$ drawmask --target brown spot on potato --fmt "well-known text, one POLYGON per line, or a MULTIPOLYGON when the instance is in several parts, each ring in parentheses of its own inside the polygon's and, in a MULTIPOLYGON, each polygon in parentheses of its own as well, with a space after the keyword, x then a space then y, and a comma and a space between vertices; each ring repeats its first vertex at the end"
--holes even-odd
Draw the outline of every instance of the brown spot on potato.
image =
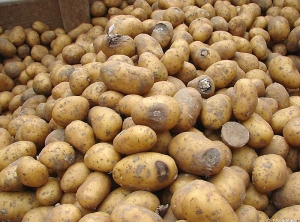
POLYGON ((219 163, 221 159, 221 155, 219 150, 216 148, 212 148, 208 149, 203 155, 202 158, 204 163, 209 167, 216 167, 219 163))
POLYGON ((168 167, 164 162, 160 161, 156 161, 155 166, 156 166, 157 174, 157 178, 159 182, 166 182, 164 181, 168 180, 168 171, 169 171, 168 167))
POLYGON ((148 113, 147 112, 149 119, 153 122, 158 123, 162 121, 167 118, 166 113, 167 115, 167 112, 165 108, 165 105, 163 104, 158 104, 156 105, 152 106, 154 107, 149 108, 148 113))

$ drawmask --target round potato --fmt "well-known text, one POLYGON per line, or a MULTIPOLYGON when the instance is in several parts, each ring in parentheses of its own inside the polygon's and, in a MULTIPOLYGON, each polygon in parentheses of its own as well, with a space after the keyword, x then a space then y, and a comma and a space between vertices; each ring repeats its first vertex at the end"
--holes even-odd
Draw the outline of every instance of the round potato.
POLYGON ((245 170, 249 175, 252 173, 253 169, 253 163, 258 156, 258 155, 254 149, 246 145, 242 147, 237 149, 235 149, 233 150, 232 157, 231 166, 238 166, 245 170))
POLYGON ((151 128, 155 131, 162 131, 169 130, 175 126, 179 122, 180 116, 180 108, 178 102, 172 97, 164 95, 155 95, 143 99, 137 102, 132 109, 131 116, 135 124, 145 125, 151 128))
POLYGON ((63 192, 61 188, 60 187, 60 183, 58 178, 50 177, 49 177, 47 182, 43 185, 37 188, 36 193, 36 197, 41 204, 45 206, 49 206, 54 205, 59 202, 63 194, 63 192))
POLYGON ((283 133, 284 138, 290 145, 295 146, 300 146, 300 135, 299 137, 300 131, 300 117, 295 117, 297 118, 293 118, 287 122, 283 129, 282 133, 283 133))
POLYGON ((92 212, 94 213, 89 213, 82 217, 78 222, 91 222, 98 221, 107 222, 111 222, 111 218, 110 214, 103 212, 92 212))
POLYGON ((45 219, 45 222, 66 221, 73 222, 78 222, 81 217, 81 213, 80 211, 75 205, 71 204, 61 204, 63 205, 58 205, 56 206, 50 211, 45 219), (67 212, 69 213, 66 213, 67 212))
POLYGON ((134 154, 127 156, 118 162, 115 166, 113 170, 113 178, 115 182, 122 185, 122 186, 131 190, 142 190, 155 191, 160 190, 166 187, 172 183, 176 179, 178 171, 177 167, 174 160, 169 156, 163 154, 151 152, 144 152, 142 153, 134 154))

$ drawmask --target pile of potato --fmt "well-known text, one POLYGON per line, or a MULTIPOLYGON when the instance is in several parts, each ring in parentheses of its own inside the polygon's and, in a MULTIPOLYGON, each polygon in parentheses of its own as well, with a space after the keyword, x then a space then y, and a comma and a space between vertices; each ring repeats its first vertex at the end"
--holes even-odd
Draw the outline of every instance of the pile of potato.
POLYGON ((69 32, 59 28, 51 30, 48 25, 36 20, 29 29, 17 26, 9 30, 0 30, 0 221, 92 222, 151 221, 181 222, 218 221, 230 222, 257 221, 300 221, 300 0, 232 0, 228 1, 210 0, 93 0, 90 5, 91 23, 84 23, 69 32))

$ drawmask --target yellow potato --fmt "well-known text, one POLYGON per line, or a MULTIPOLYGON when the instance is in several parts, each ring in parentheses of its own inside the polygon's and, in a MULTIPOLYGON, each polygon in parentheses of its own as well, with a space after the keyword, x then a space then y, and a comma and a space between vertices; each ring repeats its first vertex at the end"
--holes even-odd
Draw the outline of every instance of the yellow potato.
POLYGON ((49 213, 54 207, 55 206, 41 206, 32 209, 27 212, 22 219, 22 221, 27 222, 41 221, 45 221, 46 218, 49 213))
POLYGON ((179 48, 171 48, 167 50, 163 56, 162 55, 161 62, 163 63, 167 70, 169 75, 173 75, 177 73, 182 69, 184 62, 184 55, 179 48))
POLYGON ((284 138, 290 145, 295 146, 299 146, 300 144, 300 138, 299 134, 300 130, 299 125, 300 127, 300 117, 295 117, 297 118, 293 118, 287 122, 283 129, 282 133, 283 133, 284 138))
POLYGON ((258 221, 259 217, 258 210, 254 207, 250 205, 242 204, 239 208, 235 210, 235 212, 238 217, 239 221, 258 221))
POLYGON ((41 204, 45 206, 52 206, 59 202, 63 194, 63 191, 60 186, 60 182, 58 178, 50 177, 49 177, 48 181, 43 185, 37 188, 36 193, 36 197, 41 204))
POLYGON ((149 35, 141 33, 142 34, 137 35, 134 39, 136 46, 137 53, 139 56, 145 52, 147 52, 151 53, 157 57, 158 59, 162 59, 161 58, 164 54, 163 50, 161 46, 156 39, 149 35))
POLYGON ((254 207, 258 210, 264 210, 267 206, 269 202, 269 198, 268 198, 267 194, 262 193, 258 191, 257 190, 253 184, 254 183, 249 183, 248 188, 247 186, 246 194, 245 198, 243 202, 244 204, 253 206, 254 207))
POLYGON ((76 222, 81 218, 81 213, 80 211, 75 205, 71 204, 61 204, 63 205, 58 205, 53 208, 49 213, 45 219, 44 221, 47 222, 63 221, 76 222))
POLYGON ((79 221, 80 222, 94 222, 98 221, 107 222, 111 222, 111 218, 109 214, 104 212, 92 212, 94 213, 89 213, 82 217, 79 221))
POLYGON ((271 220, 286 220, 286 218, 293 221, 293 220, 297 221, 299 217, 299 210, 300 206, 299 204, 297 205, 291 206, 281 209, 274 214, 270 219, 271 220))
POLYGON ((12 57, 16 54, 17 50, 13 43, 12 43, 8 40, 4 38, 0 38, 0 47, 1 45, 0 55, 4 56, 5 57, 12 57))
POLYGON ((281 134, 284 127, 287 123, 290 120, 297 117, 300 117, 300 107, 298 106, 289 106, 289 107, 281 109, 275 112, 272 117, 271 124, 270 124, 275 134, 281 134))

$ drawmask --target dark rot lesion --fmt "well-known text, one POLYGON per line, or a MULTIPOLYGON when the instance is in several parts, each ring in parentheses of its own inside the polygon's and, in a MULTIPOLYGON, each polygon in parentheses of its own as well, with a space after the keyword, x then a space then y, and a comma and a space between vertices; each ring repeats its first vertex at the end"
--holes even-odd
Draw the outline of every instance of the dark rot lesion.
POLYGON ((168 166, 163 162, 161 161, 156 161, 155 165, 157 172, 157 178, 159 182, 164 182, 168 180, 169 172, 168 166))

